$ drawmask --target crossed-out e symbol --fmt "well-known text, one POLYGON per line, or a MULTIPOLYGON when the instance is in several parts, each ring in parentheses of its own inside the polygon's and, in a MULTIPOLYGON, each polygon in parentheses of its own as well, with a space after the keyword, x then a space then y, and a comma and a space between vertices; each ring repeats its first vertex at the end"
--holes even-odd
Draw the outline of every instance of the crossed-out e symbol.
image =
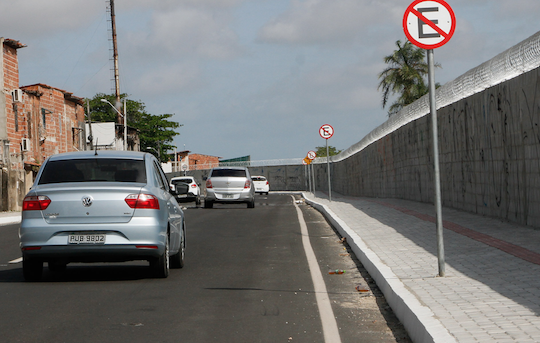
MULTIPOLYGON (((440 34, 436 32, 434 33, 424 33, 423 29, 424 25, 428 25, 422 21, 420 17, 418 17, 418 22, 419 38, 439 38, 440 34)), ((438 12, 438 7, 429 7, 427 8, 418 8, 417 11, 423 14, 425 12, 438 12)), ((434 24, 438 24, 438 20, 436 18, 435 20, 431 20, 434 24)))

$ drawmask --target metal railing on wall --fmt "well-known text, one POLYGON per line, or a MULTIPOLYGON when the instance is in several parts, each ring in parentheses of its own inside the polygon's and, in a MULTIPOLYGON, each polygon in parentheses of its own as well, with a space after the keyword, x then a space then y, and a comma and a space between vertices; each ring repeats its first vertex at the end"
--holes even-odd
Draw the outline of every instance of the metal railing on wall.
POLYGON ((260 167, 269 166, 292 165, 302 165, 303 158, 293 158, 289 159, 283 159, 261 160, 242 161, 230 162, 220 162, 218 166, 215 162, 204 164, 196 164, 194 169, 191 165, 189 170, 203 170, 210 169, 216 167, 260 167))
MULTIPOLYGON (((540 63, 540 31, 532 36, 477 67, 470 70, 464 74, 437 89, 436 94, 437 109, 442 108, 481 91, 539 67, 540 63)), ((334 162, 344 160, 353 155, 392 132, 409 123, 430 113, 429 104, 429 96, 426 95, 415 102, 407 106, 378 127, 373 130, 360 141, 330 159, 334 162)))

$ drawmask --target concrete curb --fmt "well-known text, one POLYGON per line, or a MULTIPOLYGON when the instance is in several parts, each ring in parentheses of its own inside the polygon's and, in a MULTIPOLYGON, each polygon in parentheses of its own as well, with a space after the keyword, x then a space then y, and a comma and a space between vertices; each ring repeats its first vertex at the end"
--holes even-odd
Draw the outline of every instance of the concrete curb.
POLYGON ((12 216, 0 217, 0 225, 14 224, 19 223, 21 222, 21 218, 20 215, 18 216, 12 216))
POLYGON ((408 332, 411 339, 415 342, 427 343, 444 342, 453 343, 457 342, 455 339, 435 316, 431 309, 421 304, 419 300, 411 293, 389 267, 382 262, 375 252, 371 250, 354 230, 353 230, 331 210, 325 205, 321 204, 309 199, 302 192, 302 195, 306 202, 322 213, 340 233, 344 237, 354 253, 375 281, 383 293, 388 303, 391 307, 396 315, 408 332))

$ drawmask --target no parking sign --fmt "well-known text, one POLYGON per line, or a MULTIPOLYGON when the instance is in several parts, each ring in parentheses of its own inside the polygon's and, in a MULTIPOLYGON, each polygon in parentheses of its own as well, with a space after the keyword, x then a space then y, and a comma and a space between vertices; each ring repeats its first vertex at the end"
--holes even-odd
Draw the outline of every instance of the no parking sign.
POLYGON ((451 7, 443 0, 416 0, 406 9, 403 19, 403 27, 406 35, 410 42, 419 47, 428 50, 440 47, 448 42, 454 33, 456 24, 455 16, 451 7))

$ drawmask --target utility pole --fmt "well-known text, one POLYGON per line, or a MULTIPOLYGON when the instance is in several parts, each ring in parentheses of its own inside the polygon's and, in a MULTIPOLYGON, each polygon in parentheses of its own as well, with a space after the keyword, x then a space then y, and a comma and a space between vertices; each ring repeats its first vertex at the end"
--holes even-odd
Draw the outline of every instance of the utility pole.
MULTIPOLYGON (((114 64, 115 89, 116 101, 115 106, 119 111, 121 106, 120 97, 119 71, 118 64, 118 55, 117 40, 115 19, 114 0, 110 0, 111 23, 112 29, 113 56, 114 64)), ((123 124, 123 120, 126 118, 121 118, 117 110, 117 124, 123 124)))
POLYGON ((89 130, 89 134, 88 139, 90 143, 90 150, 94 150, 93 139, 92 129, 91 114, 90 109, 89 102, 87 99, 87 114, 89 130))

